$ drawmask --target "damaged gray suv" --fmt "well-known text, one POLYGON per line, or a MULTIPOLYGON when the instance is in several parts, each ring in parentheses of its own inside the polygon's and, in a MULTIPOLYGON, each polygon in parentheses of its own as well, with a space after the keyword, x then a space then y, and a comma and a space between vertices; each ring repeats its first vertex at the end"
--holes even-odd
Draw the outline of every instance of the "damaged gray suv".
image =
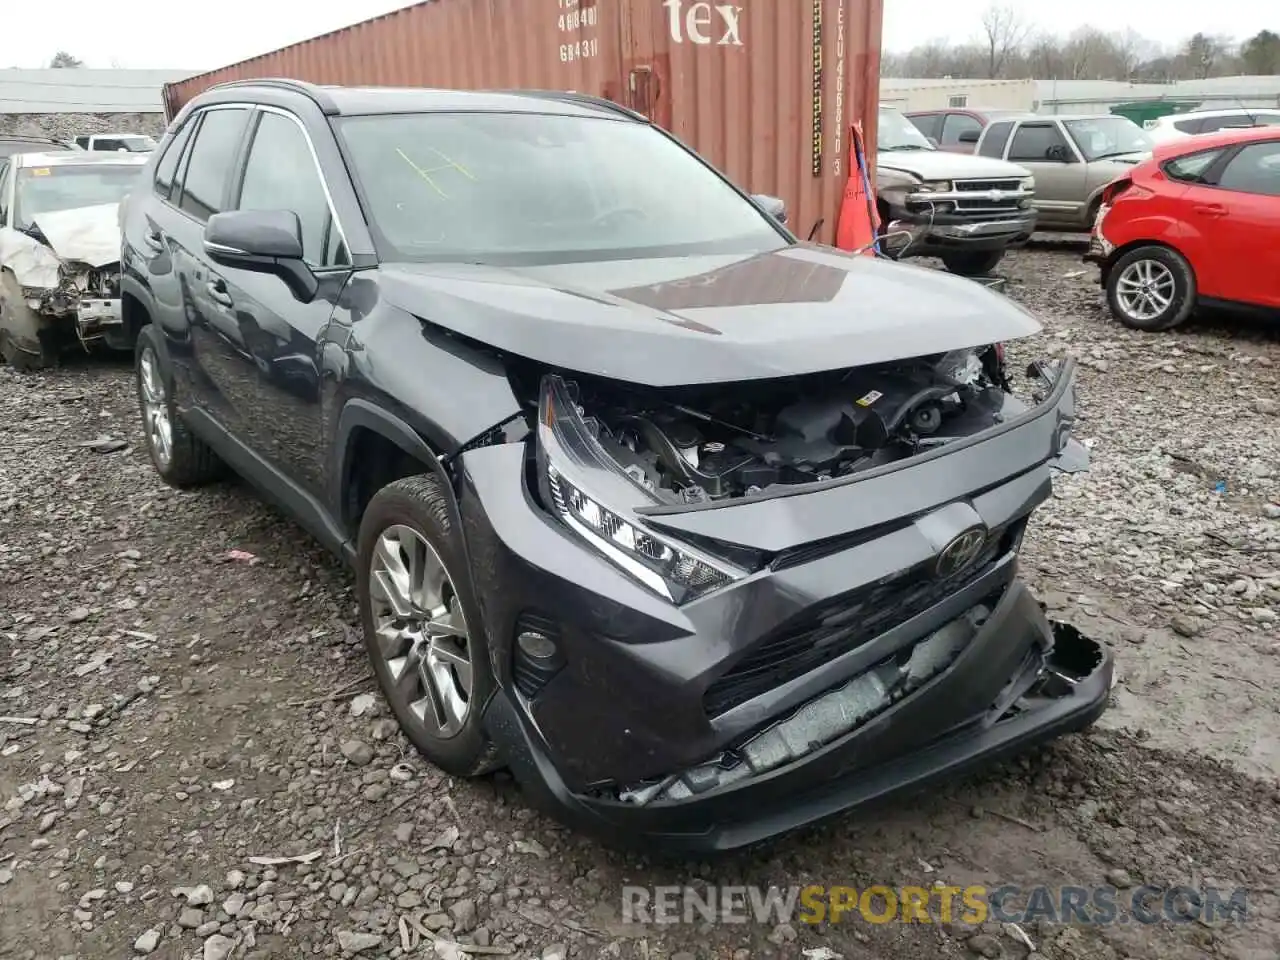
POLYGON ((86 347, 100 342, 117 349, 131 349, 133 339, 122 323, 119 293, 120 231, 118 205, 140 175, 146 156, 66 150, 37 153, 16 153, 0 160, 0 355, 15 368, 39 368, 53 364, 64 347, 78 343, 86 347))
POLYGON ((607 101, 569 94, 337 88, 273 79, 215 86, 183 108, 123 210, 124 317, 141 328, 136 355, 140 408, 155 469, 174 486, 199 485, 232 466, 354 567, 362 628, 373 670, 406 736, 440 768, 468 777, 507 765, 529 795, 563 818, 615 839, 694 850, 745 845, 1093 722, 1108 701, 1112 660, 1097 643, 1051 623, 1018 575, 1018 553, 1031 512, 1050 495, 1054 470, 1083 465, 1074 439, 1073 363, 1039 368, 1026 403, 1013 396, 1000 343, 1041 329, 1027 311, 965 279, 799 242, 771 212, 778 204, 749 197, 646 118, 607 101))

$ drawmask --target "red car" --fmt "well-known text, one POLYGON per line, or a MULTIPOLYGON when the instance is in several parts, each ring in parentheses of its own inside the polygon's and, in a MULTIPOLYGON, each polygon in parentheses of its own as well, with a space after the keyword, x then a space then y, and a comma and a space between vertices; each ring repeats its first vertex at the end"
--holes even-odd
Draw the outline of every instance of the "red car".
POLYGON ((1167 330, 1184 321, 1198 304, 1237 305, 1280 311, 1280 127, 1242 128, 1182 139, 1158 146, 1152 157, 1106 188, 1093 229, 1087 260, 1101 265, 1101 278, 1112 314, 1124 325, 1146 331, 1167 330))

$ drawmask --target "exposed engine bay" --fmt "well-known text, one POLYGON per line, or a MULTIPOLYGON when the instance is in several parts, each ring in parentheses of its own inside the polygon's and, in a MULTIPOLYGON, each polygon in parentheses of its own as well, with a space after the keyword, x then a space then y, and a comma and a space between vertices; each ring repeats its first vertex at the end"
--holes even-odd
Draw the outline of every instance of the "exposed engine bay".
POLYGON ((816 376, 719 388, 717 394, 679 399, 602 387, 580 380, 569 384, 590 431, 626 474, 661 500, 672 503, 696 503, 768 492, 778 487, 835 479, 871 469, 984 430, 1004 420, 1012 401, 998 346, 950 352, 816 376))

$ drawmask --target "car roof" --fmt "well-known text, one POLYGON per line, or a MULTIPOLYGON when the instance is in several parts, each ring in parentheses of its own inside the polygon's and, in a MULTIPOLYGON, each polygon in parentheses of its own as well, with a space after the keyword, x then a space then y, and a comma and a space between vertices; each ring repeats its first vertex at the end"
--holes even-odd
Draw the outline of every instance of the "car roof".
POLYGON ((1273 141, 1280 140, 1280 126, 1262 126, 1256 127, 1230 128, 1219 131, 1172 140, 1157 145, 1154 152, 1155 158, 1160 161, 1172 157, 1190 154, 1251 141, 1273 141))
POLYGON ((17 167, 40 167, 102 165, 143 165, 149 160, 147 155, 113 151, 68 151, 51 152, 24 152, 12 154, 10 158, 17 167))
POLYGON ((1269 113, 1276 113, 1280 111, 1277 107, 1257 107, 1236 106, 1228 108, 1219 108, 1200 110, 1193 110, 1164 116, 1158 119, 1163 122, 1172 122, 1193 117, 1204 118, 1242 114, 1269 113))
POLYGON ((480 91, 422 88, 320 86, 289 79, 265 78, 251 81, 234 81, 213 87, 198 96, 189 106, 196 107, 211 103, 245 102, 278 105, 291 102, 297 95, 311 99, 327 116, 357 116, 441 112, 480 112, 546 114, 624 118, 645 122, 644 117, 608 100, 578 93, 549 91, 480 91))
POLYGON ((914 110, 906 113, 907 117, 914 116, 945 114, 949 113, 968 114, 995 117, 1002 119, 1008 119, 1029 118, 1038 116, 1033 112, 1011 108, 981 107, 950 107, 927 110, 914 110))

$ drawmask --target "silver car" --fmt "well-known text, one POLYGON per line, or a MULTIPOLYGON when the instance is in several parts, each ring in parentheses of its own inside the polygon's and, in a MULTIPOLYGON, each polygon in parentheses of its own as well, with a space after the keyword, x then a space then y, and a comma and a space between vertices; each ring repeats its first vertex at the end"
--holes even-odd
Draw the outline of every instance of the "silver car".
POLYGON ((976 150, 980 156, 1008 160, 1028 169, 1036 179, 1034 206, 1038 212, 1038 230, 1089 231, 1094 224, 1104 187, 1150 156, 1153 144, 1148 134, 1126 117, 1108 115, 1050 116, 992 122, 984 129, 976 150))

